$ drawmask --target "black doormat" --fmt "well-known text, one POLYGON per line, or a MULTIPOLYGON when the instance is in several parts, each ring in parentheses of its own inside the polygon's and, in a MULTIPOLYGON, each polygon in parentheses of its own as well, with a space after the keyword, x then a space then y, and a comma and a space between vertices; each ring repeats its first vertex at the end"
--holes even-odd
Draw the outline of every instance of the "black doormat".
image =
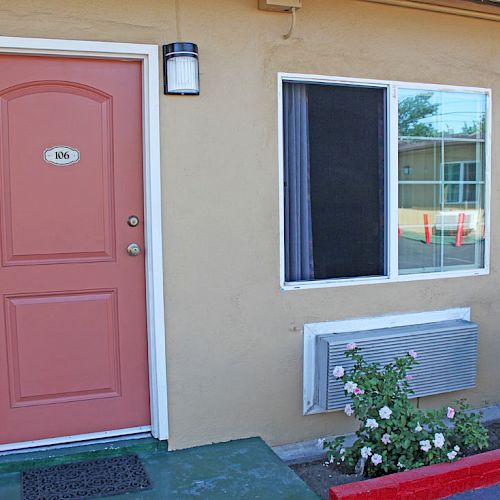
POLYGON ((27 471, 22 472, 22 484, 23 500, 50 500, 79 499, 105 496, 144 490, 151 487, 150 481, 137 455, 125 455, 116 457, 105 458, 88 461, 63 464, 46 468, 27 471))

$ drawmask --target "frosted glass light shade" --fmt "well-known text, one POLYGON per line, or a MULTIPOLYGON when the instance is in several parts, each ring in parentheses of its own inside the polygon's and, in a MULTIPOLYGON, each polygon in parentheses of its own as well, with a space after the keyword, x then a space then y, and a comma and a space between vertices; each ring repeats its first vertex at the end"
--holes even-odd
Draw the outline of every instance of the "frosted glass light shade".
POLYGON ((196 45, 192 43, 174 43, 164 46, 164 94, 183 94, 199 95, 199 78, 198 49, 196 45))
POLYGON ((173 57, 167 61, 167 75, 168 93, 192 93, 197 94, 199 93, 198 72, 198 60, 188 56, 173 57))

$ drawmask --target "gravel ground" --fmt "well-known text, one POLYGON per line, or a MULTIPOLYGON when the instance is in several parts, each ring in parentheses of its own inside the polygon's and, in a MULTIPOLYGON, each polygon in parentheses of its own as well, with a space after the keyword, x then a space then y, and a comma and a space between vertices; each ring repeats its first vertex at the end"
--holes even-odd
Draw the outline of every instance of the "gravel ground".
MULTIPOLYGON (((366 478, 345 474, 335 465, 326 465, 324 460, 316 461, 293 465, 290 466, 292 470, 301 477, 306 484, 317 494, 323 499, 327 500, 329 487, 362 480, 366 478)), ((489 450, 500 448, 500 420, 487 425, 490 435, 490 443, 489 450)), ((476 498, 500 498, 500 496, 488 496, 489 494, 498 492, 489 491, 489 489, 485 489, 482 496, 464 496, 463 499, 476 498)), ((467 492, 471 494, 481 490, 477 490, 474 492, 467 492)), ((463 497, 455 497, 458 499, 463 497)))

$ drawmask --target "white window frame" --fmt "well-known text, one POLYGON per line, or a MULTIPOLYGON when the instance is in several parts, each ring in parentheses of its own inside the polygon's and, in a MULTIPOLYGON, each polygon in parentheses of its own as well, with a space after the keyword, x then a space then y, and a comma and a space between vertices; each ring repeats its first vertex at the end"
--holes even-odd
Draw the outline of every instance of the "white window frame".
POLYGON ((278 116, 279 207, 280 231, 280 290, 290 290, 401 282, 470 276, 487 275, 490 271, 490 251, 491 143, 491 89, 485 88, 384 80, 361 79, 346 77, 280 72, 277 76, 278 116), (327 279, 310 281, 285 282, 284 182, 283 99, 283 82, 339 84, 366 87, 377 87, 387 89, 387 143, 386 182, 387 189, 386 202, 386 229, 387 238, 385 254, 387 275, 383 276, 327 279), (486 96, 485 174, 485 222, 484 267, 479 269, 467 269, 461 270, 399 275, 398 270, 398 119, 398 92, 400 88, 455 92, 479 93, 486 96))

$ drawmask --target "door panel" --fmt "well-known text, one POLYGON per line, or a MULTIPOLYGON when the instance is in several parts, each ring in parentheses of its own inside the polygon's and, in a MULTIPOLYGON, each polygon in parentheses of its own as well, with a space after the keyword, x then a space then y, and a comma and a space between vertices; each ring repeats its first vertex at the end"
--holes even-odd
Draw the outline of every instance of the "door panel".
POLYGON ((2 122, 3 183, 4 187, 2 245, 5 265, 54 263, 64 261, 112 260, 114 256, 114 220, 112 142, 113 138, 111 96, 87 87, 66 82, 43 81, 17 86, 0 94, 2 122), (67 145, 78 144, 80 160, 68 166, 58 166, 46 162, 41 152, 55 145, 54 141, 67 145), (51 238, 46 237, 49 226, 51 238), (56 118, 60 111, 63 119, 56 118))
POLYGON ((0 294, 0 444, 142 426, 150 424, 145 289, 144 251, 138 257, 130 257, 125 249, 132 241, 144 248, 142 156, 142 70, 141 62, 73 58, 0 55, 0 294), (134 214, 142 221, 136 228, 128 226, 127 217, 134 214))
POLYGON ((10 381, 11 407, 28 406, 106 397, 120 396, 119 351, 116 300, 116 290, 76 294, 6 297, 7 329, 7 349, 10 381))

